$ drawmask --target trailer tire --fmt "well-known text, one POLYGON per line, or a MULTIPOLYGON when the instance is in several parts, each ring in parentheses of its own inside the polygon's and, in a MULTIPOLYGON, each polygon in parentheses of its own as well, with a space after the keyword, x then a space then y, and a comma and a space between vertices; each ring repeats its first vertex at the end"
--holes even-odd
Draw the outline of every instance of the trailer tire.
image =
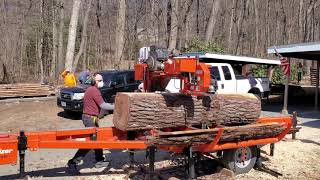
POLYGON ((255 146, 252 146, 248 147, 243 147, 235 149, 231 149, 223 151, 222 164, 227 168, 231 170, 236 174, 240 174, 249 172, 254 166, 256 162, 257 158, 257 147, 255 146))

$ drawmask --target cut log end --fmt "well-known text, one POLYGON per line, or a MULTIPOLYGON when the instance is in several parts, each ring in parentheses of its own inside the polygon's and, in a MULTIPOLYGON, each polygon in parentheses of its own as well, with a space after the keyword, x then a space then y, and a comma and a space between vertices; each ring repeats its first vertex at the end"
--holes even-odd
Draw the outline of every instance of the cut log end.
POLYGON ((116 97, 115 102, 116 100, 117 104, 114 108, 114 112, 116 113, 117 119, 114 119, 113 122, 115 126, 116 127, 121 130, 123 131, 127 129, 128 122, 129 118, 129 114, 124 112, 129 112, 130 110, 130 99, 128 95, 127 94, 119 93, 116 97))

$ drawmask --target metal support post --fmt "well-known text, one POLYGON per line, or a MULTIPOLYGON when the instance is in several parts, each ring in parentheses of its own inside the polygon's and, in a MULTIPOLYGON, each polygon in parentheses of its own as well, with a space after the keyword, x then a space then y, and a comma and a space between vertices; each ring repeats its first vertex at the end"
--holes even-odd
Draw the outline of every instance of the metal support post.
POLYGON ((295 131, 297 124, 297 112, 295 111, 294 110, 293 115, 292 122, 293 120, 292 125, 292 127, 294 130, 292 134, 292 139, 296 139, 296 131, 295 131))
POLYGON ((156 147, 154 146, 152 146, 148 148, 148 152, 149 164, 149 179, 152 180, 154 179, 155 170, 154 165, 155 161, 155 157, 156 147))
MULTIPOLYGON (((134 163, 134 149, 129 149, 128 151, 129 159, 129 163, 131 167, 134 163)), ((129 131, 127 135, 127 139, 130 140, 134 140, 136 136, 136 133, 134 132, 129 131)))
POLYGON ((25 150, 27 150, 27 136, 26 138, 25 133, 22 129, 20 132, 20 135, 18 137, 18 142, 19 158, 19 175, 21 178, 25 176, 25 150))
POLYGON ((316 67, 317 65, 316 71, 317 69, 316 74, 316 84, 315 99, 315 109, 318 109, 318 105, 319 93, 319 70, 320 62, 318 61, 317 60, 317 64, 316 67))
POLYGON ((187 178, 188 180, 192 180, 196 179, 195 176, 195 162, 193 154, 192 146, 189 146, 187 152, 187 158, 188 162, 187 160, 188 170, 188 174, 187 178))
POLYGON ((129 156, 129 161, 131 167, 134 163, 134 149, 130 149, 128 150, 129 156))
POLYGON ((257 158, 255 166, 260 169, 261 169, 263 165, 262 164, 261 154, 261 150, 258 146, 257 151, 257 158))
MULTIPOLYGON (((284 96, 284 106, 283 104, 282 114, 283 114, 287 115, 288 113, 288 108, 287 110, 288 104, 288 92, 289 84, 290 74, 286 75, 285 89, 284 96)), ((288 58, 289 63, 290 65, 290 58, 288 58)))
POLYGON ((274 156, 275 143, 271 143, 270 146, 270 156, 274 156))

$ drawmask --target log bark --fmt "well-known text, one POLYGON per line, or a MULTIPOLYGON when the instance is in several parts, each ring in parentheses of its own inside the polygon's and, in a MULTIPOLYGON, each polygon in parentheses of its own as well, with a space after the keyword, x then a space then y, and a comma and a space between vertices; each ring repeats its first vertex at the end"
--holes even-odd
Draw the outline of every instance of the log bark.
MULTIPOLYGON (((268 137, 274 137, 282 133, 285 129, 284 124, 274 123, 258 123, 254 124, 246 125, 242 126, 224 127, 224 131, 218 143, 225 142, 234 142, 246 140, 256 139, 260 139, 268 137)), ((211 143, 218 133, 218 129, 204 129, 206 130, 201 130, 181 131, 175 132, 159 133, 159 135, 155 137, 148 137, 147 144, 152 145, 186 145, 190 144, 195 145, 206 144, 211 143)))
POLYGON ((206 94, 198 97, 185 95, 177 93, 118 93, 116 97, 113 121, 116 128, 124 131, 127 130, 135 130, 156 129, 177 127, 194 126, 200 125, 203 123, 210 125, 234 125, 249 124, 255 122, 259 117, 261 110, 261 102, 255 95, 249 94, 206 94))

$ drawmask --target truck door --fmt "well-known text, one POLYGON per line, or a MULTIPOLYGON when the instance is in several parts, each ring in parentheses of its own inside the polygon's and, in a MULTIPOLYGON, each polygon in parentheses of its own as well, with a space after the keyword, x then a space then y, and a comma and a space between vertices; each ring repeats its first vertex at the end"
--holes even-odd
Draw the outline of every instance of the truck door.
POLYGON ((137 88, 138 90, 138 85, 139 85, 137 81, 135 81, 134 76, 134 72, 132 71, 130 71, 126 73, 126 85, 124 89, 125 92, 134 92, 137 88))
POLYGON ((220 93, 224 91, 224 86, 222 80, 221 82, 221 78, 220 74, 222 74, 221 71, 222 70, 219 70, 218 66, 211 66, 211 78, 216 80, 217 82, 218 87, 216 91, 217 93, 221 92, 220 93))
POLYGON ((111 84, 112 92, 110 100, 113 103, 114 102, 116 93, 119 92, 125 92, 125 85, 126 87, 125 80, 125 74, 123 73, 118 73, 120 74, 115 74, 112 80, 111 79, 111 84))
POLYGON ((227 93, 231 92, 235 93, 236 91, 236 80, 234 76, 233 70, 230 69, 230 66, 224 65, 222 65, 221 68, 223 73, 222 74, 222 80, 224 88, 223 87, 223 92, 227 92, 227 93))

